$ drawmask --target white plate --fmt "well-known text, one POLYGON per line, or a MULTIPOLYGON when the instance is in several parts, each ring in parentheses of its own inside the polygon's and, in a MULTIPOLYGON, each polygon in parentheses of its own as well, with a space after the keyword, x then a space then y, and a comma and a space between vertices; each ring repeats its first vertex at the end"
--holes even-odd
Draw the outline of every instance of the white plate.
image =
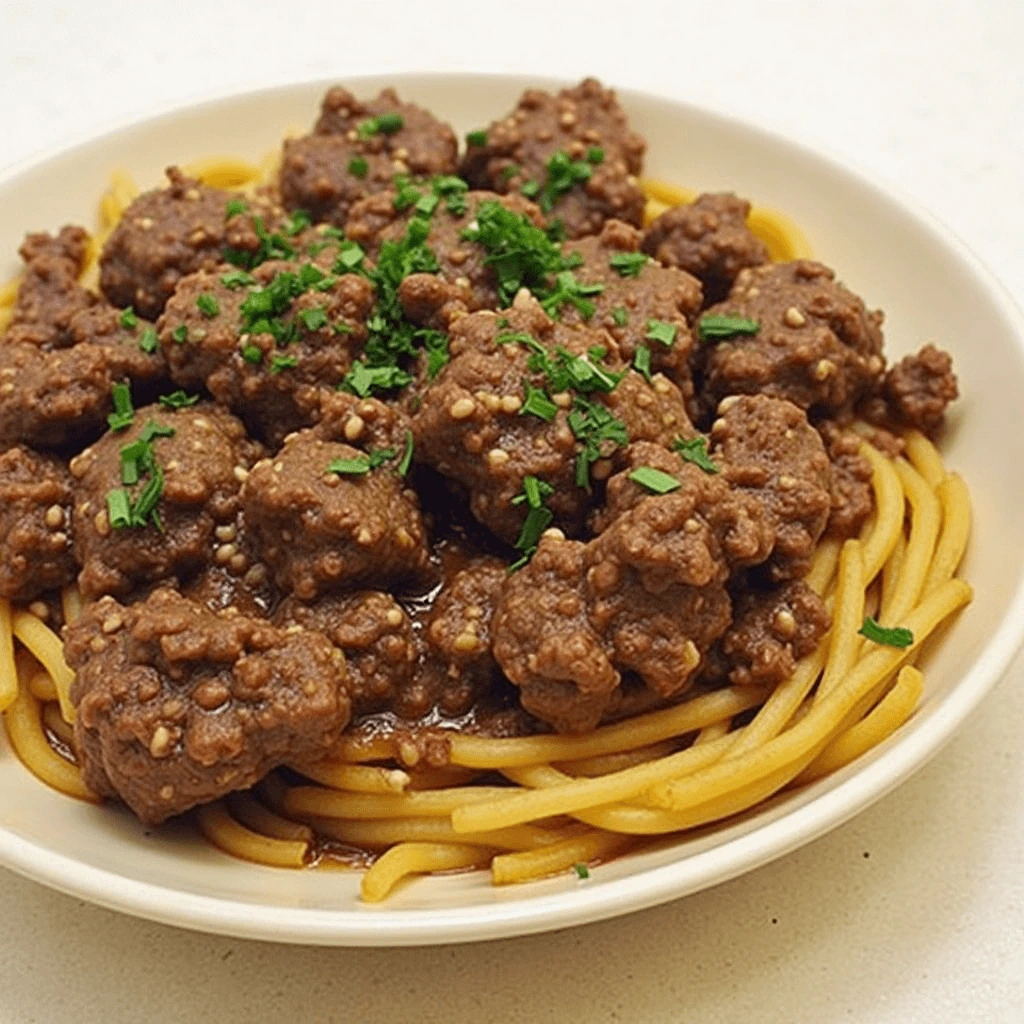
MULTIPOLYGON (((903 198, 818 154, 748 125, 682 104, 641 94, 621 94, 634 126, 649 139, 648 173, 699 189, 729 189, 790 214, 805 231, 816 254, 871 305, 886 311, 886 346, 891 358, 932 340, 953 352, 962 390, 943 449, 971 486, 976 520, 964 573, 977 590, 974 602, 949 631, 929 663, 925 699, 913 719, 885 744, 844 771, 724 827, 716 828, 599 866, 585 883, 568 876, 511 888, 492 888, 485 873, 419 880, 381 906, 360 905, 357 873, 279 871, 238 862, 181 833, 148 834, 126 812, 71 801, 40 784, 0 745, 0 863, 53 887, 108 907, 187 927, 269 940, 340 945, 410 945, 489 939, 564 927, 647 907, 721 882, 792 850, 848 819, 901 782, 936 752, 1004 671, 1024 632, 1024 545, 1017 525, 1024 502, 1024 320, 1007 295, 959 240, 903 198)), ((135 123, 0 176, 0 272, 16 271, 15 251, 25 230, 58 227, 67 220, 90 224, 112 167, 126 167, 143 184, 157 183, 164 166, 218 153, 258 159, 289 128, 311 124, 326 83, 318 82, 229 97, 135 123)), ((560 85, 512 76, 441 74, 363 78, 347 83, 361 96, 393 83, 402 95, 449 119, 460 133, 486 124, 511 106, 524 87, 560 85)))

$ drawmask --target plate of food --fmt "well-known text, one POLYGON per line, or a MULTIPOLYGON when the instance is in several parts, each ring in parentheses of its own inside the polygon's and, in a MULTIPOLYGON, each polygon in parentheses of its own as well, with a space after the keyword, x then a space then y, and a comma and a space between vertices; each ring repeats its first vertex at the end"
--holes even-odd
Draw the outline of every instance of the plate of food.
POLYGON ((414 74, 294 85, 222 98, 134 123, 2 175, 0 322, 0 864, 104 906, 187 927, 281 941, 347 945, 443 944, 529 933, 611 917, 714 885, 810 841, 884 795, 938 750, 1004 671, 1024 632, 1024 549, 1016 534, 1024 445, 1014 415, 1024 402, 1024 326, 1015 306, 961 242, 899 195, 789 140, 670 99, 516 76, 414 74))

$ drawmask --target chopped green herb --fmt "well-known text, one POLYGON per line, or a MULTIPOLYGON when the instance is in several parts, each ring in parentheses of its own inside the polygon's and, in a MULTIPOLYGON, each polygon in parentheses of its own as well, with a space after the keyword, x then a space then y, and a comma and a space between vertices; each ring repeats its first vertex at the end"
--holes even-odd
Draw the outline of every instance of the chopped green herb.
POLYGON ((413 186, 408 176, 398 175, 394 181, 396 192, 393 202, 394 208, 399 211, 404 211, 418 202, 422 195, 421 191, 413 186))
POLYGON ((147 443, 159 437, 169 437, 174 436, 176 432, 175 428, 160 424, 153 420, 148 420, 140 436, 143 442, 147 443))
POLYGON ((642 345, 638 345, 634 355, 633 364, 634 368, 650 383, 652 378, 651 363, 651 350, 646 346, 642 345))
POLYGON ((233 198, 227 202, 225 214, 226 219, 245 213, 248 209, 247 203, 243 200, 239 198, 233 198))
POLYGON ((261 363, 263 355, 262 350, 254 344, 246 344, 241 350, 241 356, 245 362, 255 365, 261 363))
POLYGON ((641 466, 629 473, 629 479, 655 494, 662 495, 677 490, 681 485, 679 480, 669 474, 650 466, 641 466))
POLYGON ((674 344, 677 332, 677 328, 675 325, 662 321, 652 319, 647 321, 647 331, 645 338, 658 342, 663 345, 670 347, 674 344))
POLYGON ((417 340, 421 341, 427 354, 427 373, 428 379, 433 380, 450 359, 449 346, 449 337, 443 332, 430 329, 422 329, 416 333, 417 340))
POLYGON ((163 532, 162 524, 159 516, 156 512, 156 507, 162 494, 164 483, 164 474, 162 468, 154 462, 149 480, 133 506, 131 525, 135 527, 145 527, 149 521, 161 532, 163 532))
POLYGON ((749 318, 739 316, 719 315, 705 315, 698 321, 698 332, 701 340, 708 341, 725 339, 739 335, 754 335, 759 329, 759 322, 749 318))
POLYGON ((138 344, 141 351, 147 354, 152 354, 156 352, 159 346, 158 336, 156 330, 152 327, 146 327, 140 336, 138 344))
POLYGON ((129 427, 134 419, 134 412, 129 385, 122 383, 115 383, 112 388, 112 399, 114 411, 108 415, 108 424, 111 431, 119 432, 129 427))
POLYGON ((547 178, 540 196, 539 204, 543 212, 549 213, 560 198, 577 184, 588 181, 593 171, 588 163, 581 161, 573 161, 565 151, 559 150, 554 153, 547 163, 547 178))
POLYGON ((414 449, 414 438, 411 430, 406 429, 405 447, 397 468, 398 472, 401 477, 406 477, 411 466, 414 449))
POLYGON ((328 465, 326 472, 341 475, 364 475, 377 468, 385 462, 395 457, 396 453, 393 448, 376 450, 368 455, 361 454, 351 459, 335 459, 328 465))
POLYGON ((447 210, 454 216, 463 216, 467 210, 466 194, 469 189, 468 184, 460 177, 453 175, 442 175, 432 179, 431 186, 435 194, 444 198, 447 210))
POLYGON ((621 306, 613 308, 611 312, 614 324, 619 327, 623 327, 628 324, 629 316, 628 312, 625 307, 621 306))
POLYGON ((685 440, 678 437, 672 444, 673 450, 679 453, 684 460, 692 463, 707 473, 714 474, 720 471, 718 465, 712 461, 708 454, 707 447, 707 439, 701 436, 685 440))
POLYGON ((223 253, 225 260, 241 268, 250 270, 270 259, 293 259, 296 253, 294 248, 281 233, 269 232, 262 217, 253 215, 252 222, 260 244, 255 252, 227 247, 223 253))
MULTIPOLYGON (((539 488, 542 482, 533 476, 525 476, 523 483, 523 493, 529 508, 526 518, 514 546, 525 554, 531 555, 536 549, 542 534, 550 525, 554 517, 554 513, 543 504, 544 499, 539 488)), ((547 491, 551 493, 550 484, 547 491)))
POLYGON ((247 271, 240 269, 236 269, 221 276, 220 281, 226 287, 233 290, 243 287, 256 284, 256 279, 247 271))
POLYGON ((313 224, 313 220, 310 214, 306 211, 301 209, 293 212, 287 221, 284 226, 284 232, 287 237, 294 237, 313 224))
POLYGON ((520 166, 514 163, 510 163, 503 168, 500 173, 500 177, 503 182, 507 182, 519 174, 520 174, 521 170, 520 166))
POLYGON ((403 128, 404 120, 400 114, 393 112, 389 112, 364 120, 357 125, 357 134, 360 139, 368 139, 377 134, 392 134, 403 128))
POLYGON ((616 271, 622 278, 637 277, 650 259, 644 252, 615 252, 609 260, 609 266, 616 271))
POLYGON ((469 132, 466 136, 466 141, 469 146, 485 146, 487 143, 487 131, 482 129, 469 132))
POLYGON ((914 642, 914 635, 912 631, 903 627, 882 627, 872 616, 866 616, 862 626, 858 633, 874 643, 896 648, 905 648, 911 646, 914 642))
POLYGON ((603 148, 595 146, 588 148, 585 157, 587 162, 593 165, 599 165, 605 160, 605 152, 603 148))
POLYGON ((440 201, 440 196, 435 193, 420 195, 414 206, 417 213, 427 217, 432 216, 440 201))
POLYGON ((121 327, 127 330, 135 329, 139 322, 139 318, 130 305, 122 311, 119 318, 119 322, 121 327))
POLYGON ((356 360, 339 387, 361 397, 367 397, 374 391, 385 391, 406 386, 412 379, 411 375, 396 365, 368 366, 365 362, 356 360))
POLYGON ((308 331, 315 331, 325 326, 328 322, 328 317, 326 311, 323 307, 313 307, 315 308, 305 309, 299 313, 299 317, 308 331))
POLYGON ((176 390, 170 394, 160 396, 158 400, 160 404, 168 408, 177 409, 194 406, 199 400, 199 394, 190 396, 184 390, 176 390))
POLYGON ((534 180, 528 180, 521 186, 520 191, 525 197, 532 199, 536 197, 540 190, 540 184, 534 180))
POLYGON ((287 369, 293 368, 297 366, 299 361, 297 356, 291 355, 285 355, 275 351, 271 356, 270 372, 277 375, 287 369))
POLYGON ((524 379, 523 383, 525 399, 519 411, 519 415, 533 415, 547 422, 553 422, 559 408, 547 395, 542 389, 533 386, 524 379))
POLYGON ((124 489, 116 489, 108 492, 106 497, 108 520, 111 527, 117 529, 125 528, 131 526, 131 504, 129 494, 124 489))
POLYGON ((569 427, 583 447, 576 457, 575 480, 578 487, 588 488, 590 483, 589 468, 597 460, 611 454, 615 447, 629 444, 629 435, 625 424, 619 420, 602 404, 577 396, 568 417, 569 427))
POLYGON ((585 296, 601 294, 604 290, 604 285, 600 283, 584 284, 578 281, 572 271, 566 270, 556 274, 555 286, 546 297, 542 299, 541 304, 545 311, 554 318, 559 318, 559 312, 562 305, 569 302, 577 310, 583 320, 587 321, 591 319, 596 309, 595 303, 585 296))
POLYGON ((212 294, 206 293, 202 293, 197 298, 195 303, 197 308, 209 319, 218 315, 220 311, 220 307, 218 301, 212 294))
POLYGON ((348 171, 354 176, 360 179, 365 178, 368 172, 369 167, 368 162, 364 157, 358 156, 352 158, 349 162, 347 166, 348 171))
POLYGON ((580 880, 587 880, 590 876, 590 872, 588 866, 583 863, 575 863, 573 866, 575 872, 580 880))
POLYGON ((183 343, 187 341, 188 337, 188 330, 186 324, 181 324, 172 331, 172 338, 175 343, 183 343))

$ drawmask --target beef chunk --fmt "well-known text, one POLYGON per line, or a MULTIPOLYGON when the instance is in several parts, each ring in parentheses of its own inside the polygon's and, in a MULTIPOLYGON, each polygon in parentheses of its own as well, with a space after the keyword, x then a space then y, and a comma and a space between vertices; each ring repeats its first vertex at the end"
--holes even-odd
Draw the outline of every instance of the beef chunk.
POLYGON ((738 685, 777 686, 792 676, 797 660, 811 653, 829 628, 830 617, 822 599, 801 581, 793 581, 765 591, 745 588, 738 589, 734 610, 734 620, 720 641, 719 650, 728 663, 728 680, 738 685))
MULTIPOLYGON (((698 281, 688 273, 649 260, 637 268, 637 258, 641 234, 636 228, 617 220, 608 220, 599 234, 565 246, 566 254, 578 253, 584 262, 575 272, 581 282, 602 284, 603 292, 589 297, 594 305, 594 315, 586 322, 605 329, 614 337, 624 361, 633 362, 638 349, 643 346, 650 350, 652 369, 662 371, 679 386, 685 396, 693 394, 689 363, 694 344, 691 328, 701 307, 701 290, 698 281), (674 334, 671 344, 649 338, 651 320, 672 326, 674 334)), ((561 319, 568 323, 580 323, 585 319, 575 306, 567 305, 561 309, 561 319)))
POLYGON ((640 226, 645 199, 635 177, 641 173, 646 142, 632 131, 614 92, 593 79, 586 79, 576 86, 553 95, 538 89, 527 89, 512 112, 489 126, 484 144, 470 144, 462 162, 462 174, 473 187, 503 193, 539 190, 542 208, 562 224, 569 239, 598 233, 606 220, 612 217, 640 226), (555 159, 555 174, 551 174, 551 158, 555 159), (559 181, 572 187, 558 188, 559 181), (558 161, 566 165, 559 172, 558 161))
MULTIPOLYGON (((426 243, 437 258, 438 272, 410 274, 402 283, 399 295, 406 315, 416 323, 437 327, 445 326, 453 310, 469 311, 498 308, 499 303, 496 277, 485 250, 480 244, 462 238, 462 233, 475 221, 477 209, 485 202, 498 202, 507 209, 526 217, 537 226, 543 226, 543 216, 534 204, 517 195, 502 196, 489 192, 454 193, 459 200, 454 212, 442 198, 430 219, 426 243)), ((395 193, 389 191, 371 196, 352 207, 345 235, 360 243, 375 260, 384 242, 398 243, 405 237, 413 210, 397 211, 394 204, 395 193)))
POLYGON ((825 528, 831 508, 832 479, 829 459, 819 434, 810 426, 803 411, 788 401, 760 396, 732 396, 719 404, 720 415, 712 427, 712 459, 721 465, 722 474, 731 484, 756 496, 764 505, 775 532, 775 545, 767 570, 774 580, 799 578, 807 572, 816 545, 825 528))
POLYGON ((415 493, 407 488, 397 472, 395 459, 363 472, 335 472, 328 469, 337 460, 347 465, 370 466, 367 454, 346 444, 323 440, 313 431, 301 431, 291 436, 274 459, 261 461, 248 476, 242 494, 247 522, 256 539, 262 559, 268 565, 278 586, 306 601, 341 587, 373 583, 379 585, 419 579, 425 573, 429 559, 425 530, 415 493))
POLYGON ((25 263, 24 275, 20 281, 11 320, 5 340, 9 342, 25 342, 48 348, 60 348, 71 344, 70 327, 74 315, 97 304, 97 297, 81 287, 78 282, 86 262, 89 235, 82 227, 68 225, 55 236, 45 233, 28 234, 19 251, 25 263))
POLYGON ((929 434, 935 434, 942 426, 947 405, 958 397, 959 391, 950 356, 932 345, 926 345, 916 354, 907 356, 889 368, 884 380, 882 392, 893 418, 898 425, 915 428, 929 434))
POLYGON ((759 328, 754 335, 739 335, 709 344, 704 382, 705 396, 713 403, 732 393, 759 393, 788 400, 813 413, 827 415, 850 409, 862 396, 876 388, 883 372, 881 312, 868 312, 862 300, 834 280, 834 271, 814 261, 801 260, 787 263, 776 263, 741 271, 727 300, 708 310, 708 315, 740 316, 757 321, 759 328))
POLYGON ((223 260, 222 252, 227 242, 227 203, 240 195, 208 186, 186 176, 175 166, 167 170, 170 187, 146 192, 132 202, 105 243, 100 259, 100 287, 113 305, 132 308, 141 316, 153 320, 158 317, 182 277, 203 269, 212 269, 223 260))
MULTIPOLYGON (((576 484, 576 460, 581 448, 568 419, 573 402, 569 391, 555 397, 557 410, 551 420, 522 412, 525 380, 533 388, 545 388, 548 379, 530 366, 536 347, 582 356, 595 346, 604 347, 610 368, 621 366, 612 338, 603 332, 581 327, 572 328, 550 320, 532 297, 523 293, 501 317, 484 311, 457 319, 451 329, 451 361, 423 393, 421 406, 412 419, 418 457, 469 490, 471 513, 503 540, 515 541, 526 514, 524 506, 511 504, 528 474, 540 478, 555 489, 547 502, 558 526, 571 532, 579 531, 591 499, 589 491, 576 484), (508 338, 528 336, 532 342, 508 342, 508 338)), ((628 371, 611 394, 593 393, 588 399, 620 419, 632 439, 668 442, 691 429, 679 389, 662 376, 649 385, 638 373, 628 371)), ((596 463, 594 477, 608 474, 610 462, 596 463)), ((601 454, 612 455, 616 442, 604 442, 601 454)))
POLYGON ((67 630, 65 648, 68 663, 77 671, 71 697, 77 709, 76 740, 87 784, 100 795, 119 796, 145 823, 153 824, 235 790, 248 788, 274 767, 292 759, 321 757, 347 723, 349 715, 344 656, 323 634, 309 630, 290 632, 244 615, 212 612, 168 589, 159 589, 145 601, 125 607, 109 596, 86 608, 81 619, 67 630))
POLYGON ((354 351, 359 351, 366 339, 365 321, 374 303, 372 284, 356 274, 328 275, 307 263, 273 261, 262 264, 247 276, 225 267, 197 273, 181 281, 158 324, 160 340, 173 380, 184 389, 206 388, 215 399, 239 415, 255 433, 276 448, 287 434, 317 420, 324 391, 333 391, 351 366, 354 351))
POLYGON ((861 441, 857 434, 832 421, 823 421, 817 426, 825 444, 832 468, 831 479, 831 510, 826 530, 830 535, 843 539, 856 536, 874 508, 871 464, 859 452, 861 441))
POLYGON ((768 263, 768 248, 748 228, 746 222, 750 212, 750 203, 730 193, 707 193, 699 196, 693 203, 669 209, 656 218, 644 233, 642 249, 665 266, 679 268, 699 279, 703 289, 704 305, 711 305, 726 299, 740 270, 768 263))
POLYGON ((70 322, 70 337, 74 346, 93 345, 100 347, 112 380, 130 382, 135 395, 147 394, 152 397, 167 378, 167 366, 157 343, 154 324, 137 317, 124 316, 123 312, 106 303, 100 303, 76 314, 70 322))
POLYGON ((324 396, 321 406, 321 416, 313 432, 321 439, 349 443, 368 453, 391 448, 400 457, 404 454, 411 435, 409 420, 397 405, 388 403, 375 398, 360 398, 347 392, 333 392, 324 396))
POLYGON ((451 127, 416 105, 401 101, 393 89, 385 89, 374 98, 364 102, 337 86, 327 92, 313 134, 285 141, 280 176, 281 197, 289 209, 303 209, 317 221, 330 221, 342 228, 353 204, 367 196, 393 188, 395 175, 431 176, 455 173, 458 143, 451 127), (375 129, 373 118, 385 117, 384 127, 375 129), (387 118, 398 116, 397 128, 387 124, 387 118))
POLYGON ((27 602, 45 591, 64 586, 74 578, 76 568, 72 553, 70 534, 72 490, 70 476, 61 461, 18 445, 0 454, 0 598, 27 602))
POLYGON ((417 719, 431 707, 432 700, 423 701, 422 685, 418 679, 419 645, 410 617, 390 594, 370 589, 339 595, 328 595, 309 605, 293 597, 285 599, 277 610, 274 621, 285 628, 296 625, 323 633, 345 654, 348 674, 347 689, 355 716, 390 709, 403 718, 417 719))
MULTIPOLYGON (((74 520, 75 553, 83 567, 79 580, 84 596, 93 600, 105 594, 124 596, 138 586, 174 576, 185 579, 215 558, 222 544, 217 537, 217 528, 237 523, 240 482, 260 452, 248 438, 240 421, 211 403, 204 403, 177 411, 153 405, 136 411, 133 424, 122 432, 110 432, 71 461, 71 472, 76 481, 74 520), (163 484, 155 510, 160 522, 113 528, 108 510, 108 493, 124 488, 121 451, 151 431, 150 424, 175 431, 173 436, 155 436, 151 442, 155 461, 163 475, 163 484)), ((127 489, 135 502, 155 476, 141 471, 139 483, 127 489)))

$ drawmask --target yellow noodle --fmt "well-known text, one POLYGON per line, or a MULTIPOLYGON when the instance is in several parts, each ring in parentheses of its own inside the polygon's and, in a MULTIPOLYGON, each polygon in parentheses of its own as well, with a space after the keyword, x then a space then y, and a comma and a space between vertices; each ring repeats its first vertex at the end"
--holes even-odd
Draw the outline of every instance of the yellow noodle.
POLYGON ((11 610, 10 602, 5 599, 0 599, 0 712, 6 711, 16 701, 19 686, 15 660, 11 610))
POLYGON ((905 533, 901 531, 897 538, 897 542, 889 558, 883 567, 882 574, 882 586, 880 596, 880 607, 887 608, 891 605, 896 583, 899 578, 902 566, 906 553, 907 541, 905 533))
POLYGON ((59 704, 55 701, 49 700, 42 704, 42 720, 46 729, 55 736, 70 749, 74 751, 74 738, 73 727, 64 720, 60 712, 59 704))
POLYGON ((50 702, 58 700, 57 690, 49 674, 44 669, 38 669, 30 673, 28 680, 29 689, 39 701, 50 702))
POLYGON ((861 646, 861 639, 858 634, 864 620, 864 578, 861 542, 849 539, 843 546, 840 562, 829 651, 828 661, 814 700, 819 703, 839 684, 853 666, 861 646))
POLYGON ((747 224, 751 232, 762 240, 767 246, 770 258, 774 261, 786 261, 810 258, 813 253, 807 238, 792 220, 775 209, 753 206, 747 220, 747 224))
MULTIPOLYGON (((671 754, 676 748, 672 741, 666 741, 632 750, 569 761, 560 762, 556 766, 570 776, 596 777, 618 771, 671 754)), ((696 742, 700 742, 702 736, 720 728, 727 732, 731 723, 727 718, 721 723, 705 727, 698 735, 696 742)))
POLYGON ((81 614, 83 604, 80 592, 77 586, 72 585, 64 588, 61 593, 61 601, 62 611, 65 623, 70 625, 77 621, 81 614))
POLYGON ((473 867, 483 867, 491 860, 492 854, 489 850, 463 844, 450 844, 411 842, 403 842, 392 847, 379 857, 363 875, 360 891, 361 899, 365 902, 380 902, 388 896, 399 882, 411 875, 449 871, 473 867))
POLYGON ((927 595, 938 586, 950 579, 956 571, 963 557, 968 542, 971 525, 971 509, 970 496, 966 486, 959 474, 951 471, 938 486, 937 493, 943 509, 943 528, 935 550, 935 554, 924 582, 923 593, 927 595))
POLYGON ((308 842, 272 838, 251 830, 238 822, 230 815, 222 802, 218 801, 198 808, 197 821, 200 830, 207 840, 225 852, 242 859, 269 866, 296 868, 305 867, 309 848, 308 842))
POLYGON ((68 666, 64 658, 62 640, 36 616, 26 611, 16 611, 12 617, 12 626, 14 634, 32 653, 48 672, 55 686, 62 714, 69 723, 74 722, 74 709, 70 697, 70 691, 74 678, 74 673, 68 666))
POLYGON ((908 458, 914 467, 933 489, 937 488, 947 474, 941 456, 933 444, 924 434, 917 430, 909 430, 903 436, 908 458))
POLYGON ((804 579, 805 584, 820 596, 824 596, 833 582, 836 573, 842 542, 834 538, 825 538, 819 542, 814 553, 811 567, 804 579))
POLYGON ((403 792, 409 783, 409 776, 405 771, 369 766, 341 764, 329 761, 323 761, 315 763, 294 766, 295 770, 309 778, 331 788, 362 793, 394 794, 403 792))
POLYGON ((498 855, 491 860, 492 881, 496 884, 509 884, 553 875, 571 868, 578 864, 583 865, 617 856, 634 842, 625 836, 599 831, 592 831, 583 835, 563 840, 541 849, 520 853, 498 855))
POLYGON ((365 792, 345 792, 312 786, 289 788, 283 800, 284 812, 289 815, 357 819, 392 819, 418 817, 448 817, 457 806, 496 798, 509 791, 498 787, 474 787, 468 786, 388 795, 365 792))
POLYGON ((259 834, 272 838, 310 844, 314 839, 314 833, 308 826, 288 820, 271 810, 248 792, 238 792, 229 795, 226 799, 228 809, 232 817, 245 827, 259 834))
POLYGON ((658 179, 642 178, 639 185, 645 196, 658 202, 667 207, 673 207, 692 203, 698 197, 698 193, 694 190, 658 179))
POLYGON ((195 178, 212 187, 224 189, 238 189, 251 184, 258 180, 261 174, 260 166, 232 157, 209 157, 189 163, 182 168, 183 172, 190 177, 195 178))
POLYGON ((891 461, 866 441, 861 440, 859 451, 872 464, 872 484, 875 500, 875 510, 872 526, 864 542, 863 553, 865 584, 870 583, 881 570, 896 545, 904 524, 905 506, 903 487, 891 461))

